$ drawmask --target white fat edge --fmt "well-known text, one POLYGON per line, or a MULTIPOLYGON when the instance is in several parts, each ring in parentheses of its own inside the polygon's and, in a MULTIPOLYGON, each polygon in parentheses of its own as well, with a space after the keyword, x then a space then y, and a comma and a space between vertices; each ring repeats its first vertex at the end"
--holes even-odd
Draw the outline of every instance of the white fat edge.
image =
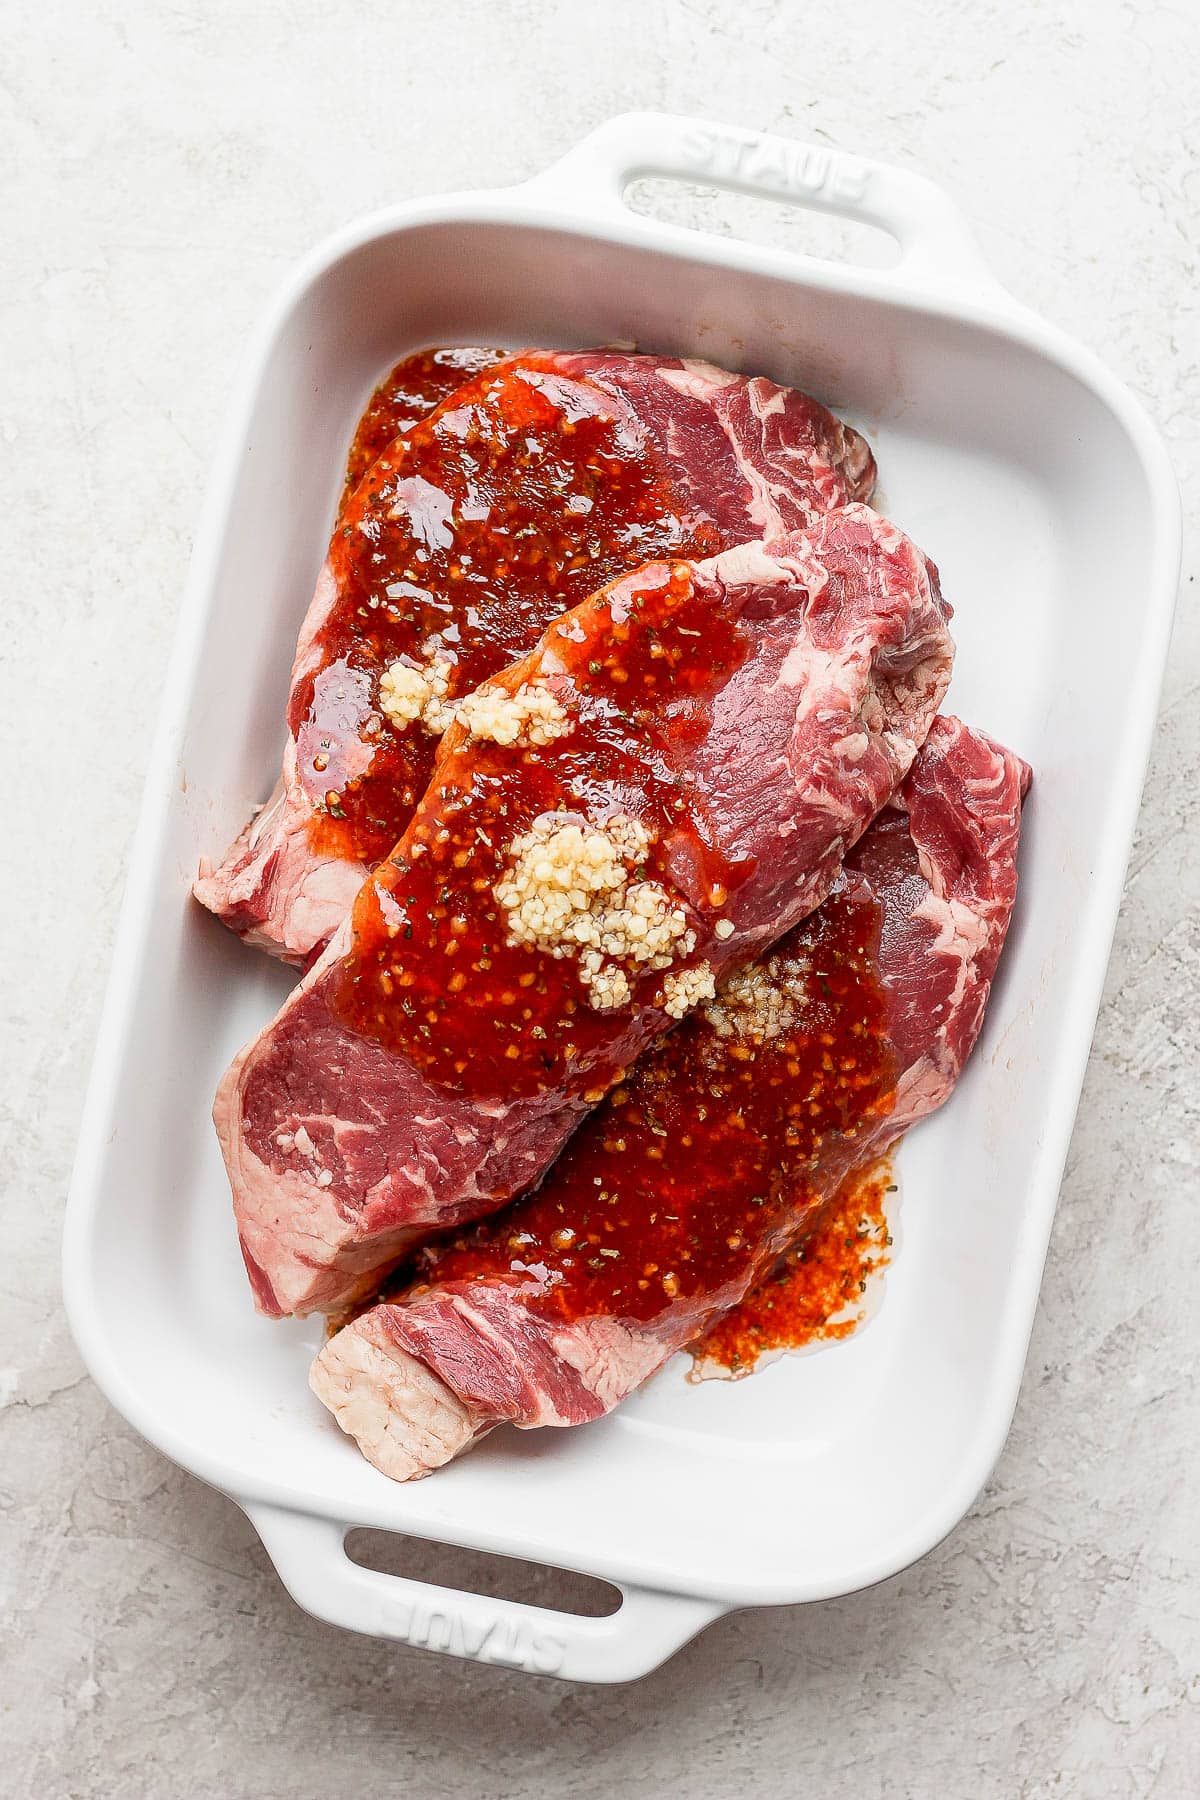
POLYGON ((831 753, 850 763, 861 762, 868 754, 871 747, 871 736, 864 729, 846 734, 831 745, 831 753))
POLYGON ((661 366, 655 369, 659 379, 684 396, 706 401, 714 391, 736 384, 741 378, 734 373, 720 368, 702 359, 684 358, 679 370, 661 366))
POLYGON ((787 563, 779 560, 768 553, 763 540, 752 540, 733 547, 697 565, 698 572, 721 580, 728 586, 745 584, 773 585, 790 580, 792 571, 787 563))
MULTIPOLYGON (((811 600, 819 596, 829 584, 828 568, 814 554, 799 550, 785 552, 778 560, 793 580, 803 587, 811 600)), ((867 630, 869 625, 864 621, 859 627, 860 632, 867 630)), ((789 535, 790 541, 795 541, 797 534, 793 533, 789 535)))
MULTIPOLYGON (((906 535, 893 521, 862 502, 854 502, 844 511, 864 515, 864 522, 868 523, 877 542, 885 552, 892 553, 908 545, 909 541, 906 535)), ((923 575, 924 571, 924 558, 919 558, 923 575)))
MULTIPOLYGON (((271 833, 281 816, 285 814, 291 804, 286 783, 282 779, 276 791, 269 801, 258 807, 252 819, 246 842, 248 851, 256 850, 263 838, 271 833)), ((289 741, 288 751, 295 760, 295 739, 289 741)))
MULTIPOLYGON (((773 686, 808 690, 814 686, 832 693, 840 691, 839 682, 845 671, 845 658, 820 648, 802 635, 792 644, 780 666, 773 686)), ((829 709, 828 716, 833 717, 843 712, 845 708, 829 709)))
POLYGON ((779 510, 776 499, 784 484, 772 480, 769 475, 752 460, 748 460, 742 455, 740 446, 731 438, 735 462, 750 491, 749 515, 768 538, 782 534, 785 529, 785 522, 779 510))
POLYGON ((321 667, 322 651, 318 640, 337 603, 340 591, 327 558, 321 569, 313 598, 301 626, 289 684, 294 686, 306 675, 321 667))
MULTIPOLYGON (((917 747, 911 738, 901 731, 889 727, 879 734, 900 780, 904 779, 910 771, 917 754, 917 747)), ((899 805, 904 804, 897 794, 895 803, 899 805)), ((926 876, 926 871, 922 868, 922 874, 926 876)))
MULTIPOLYGON (((747 384, 752 412, 761 421, 785 410, 787 392, 784 388, 763 378, 758 378, 747 384), (768 388, 769 392, 763 399, 763 390, 768 388)), ((807 461, 808 457, 800 446, 782 446, 786 455, 798 455, 807 461)))

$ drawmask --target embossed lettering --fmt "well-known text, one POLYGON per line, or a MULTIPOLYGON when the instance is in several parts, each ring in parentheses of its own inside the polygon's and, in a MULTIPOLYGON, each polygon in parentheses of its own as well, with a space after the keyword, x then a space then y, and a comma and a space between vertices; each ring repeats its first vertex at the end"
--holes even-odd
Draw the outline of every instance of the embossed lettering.
POLYGON ((534 1669, 539 1672, 548 1674, 555 1673, 561 1666, 566 1654, 566 1645, 564 1641, 548 1634, 536 1634, 532 1640, 530 1660, 534 1669))
POLYGON ((495 1628, 495 1620, 481 1620, 478 1624, 474 1624, 465 1617, 459 1621, 463 1654, 476 1659, 484 1659, 484 1651, 490 1637, 495 1628))
POLYGON ((549 1633, 532 1632, 523 1621, 500 1615, 472 1617, 398 1600, 390 1617, 391 1635, 418 1647, 441 1653, 451 1653, 488 1663, 499 1663, 519 1668, 528 1667, 544 1674, 559 1670, 567 1653, 565 1641, 549 1633))
POLYGON ((745 171, 747 178, 761 183, 787 187, 789 183, 789 149, 785 144, 776 142, 763 142, 751 150, 745 171))
POLYGON ((521 1622, 504 1620, 501 1630, 494 1632, 486 1660, 522 1667, 528 1662, 529 1649, 521 1640, 521 1622))
POLYGON ((687 130, 681 143, 681 150, 684 157, 689 158, 704 166, 711 160, 714 151, 715 139, 711 132, 699 126, 687 130))
POLYGON ((706 173, 717 180, 742 181, 780 192, 813 195, 824 193, 843 202, 859 201, 865 196, 870 173, 858 160, 832 152, 738 130, 716 131, 698 125, 686 131, 681 144, 682 156, 698 174, 706 173))
POLYGON ((863 198, 867 190, 870 173, 864 165, 849 157, 835 160, 831 177, 831 190, 835 198, 842 200, 857 201, 863 198))

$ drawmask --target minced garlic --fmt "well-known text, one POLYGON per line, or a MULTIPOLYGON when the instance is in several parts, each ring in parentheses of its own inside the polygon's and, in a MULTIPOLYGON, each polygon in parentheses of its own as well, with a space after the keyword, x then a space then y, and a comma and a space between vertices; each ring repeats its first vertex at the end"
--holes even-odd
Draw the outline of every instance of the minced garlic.
POLYGON ((455 717, 473 739, 488 739, 504 747, 520 742, 541 747, 570 732, 572 721, 549 689, 537 683, 524 683, 513 693, 487 683, 464 698, 455 709, 455 717))
POLYGON ((718 994, 703 1008, 707 1018, 721 1039, 736 1038, 756 1042, 769 1041, 791 1028, 797 1016, 796 1003, 788 984, 788 972, 777 957, 735 971, 724 981, 718 994))
POLYGON ((435 657, 422 668, 397 659, 384 669, 379 684, 379 706, 395 727, 402 729, 419 719, 429 731, 439 735, 447 729, 454 712, 445 705, 453 665, 447 658, 435 657))
POLYGON ((713 971, 709 964, 701 963, 665 976, 663 984, 663 1009, 674 1019, 682 1019, 687 1012, 702 1001, 713 999, 716 993, 713 971))
POLYGON ((496 888, 496 897, 508 914, 509 942, 532 945, 556 957, 575 956, 592 1005, 603 1011, 626 1005, 632 989, 623 963, 655 971, 665 970, 696 946, 684 911, 658 881, 629 879, 650 848, 650 836, 641 822, 620 816, 599 827, 547 813, 512 843, 513 868, 496 888))
POLYGON ((604 965, 598 958, 599 966, 593 971, 585 971, 585 980, 588 986, 590 1003, 595 1010, 615 1010, 627 1004, 632 993, 627 975, 621 967, 611 964, 604 965))

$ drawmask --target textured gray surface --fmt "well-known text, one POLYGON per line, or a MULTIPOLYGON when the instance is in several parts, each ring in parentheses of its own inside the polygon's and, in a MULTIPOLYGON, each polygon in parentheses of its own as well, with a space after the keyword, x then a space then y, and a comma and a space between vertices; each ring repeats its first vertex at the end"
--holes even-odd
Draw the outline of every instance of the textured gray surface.
MULTIPOLYGON (((784 0, 364 5, 328 0, 246 7, 20 1, 0 38, 0 179, 3 195, 0 568, 10 872, 0 893, 5 925, 0 1523, 3 1563, 0 1791, 17 1796, 316 1796, 359 1788, 416 1796, 790 1795, 1183 1797, 1200 1789, 1195 1230, 1198 1189, 1200 628, 1193 524, 1173 656, 1121 923, 1057 1224, 1021 1405, 1000 1467, 964 1525, 922 1564, 875 1590, 834 1604, 727 1619, 636 1689, 572 1689, 348 1637, 310 1621, 287 1600, 241 1513, 145 1448, 83 1377, 58 1306, 58 1226, 140 781, 201 486, 237 355, 266 295, 300 250, 349 214, 403 194, 512 179, 543 165, 596 121, 636 104, 690 110, 920 164, 953 186, 1010 288, 1094 346, 1140 394, 1165 431, 1193 522, 1200 499, 1197 162, 1186 142, 1200 85, 1200 23, 1188 5, 1114 4, 792 6, 784 0)), ((782 243, 806 242, 804 224, 765 219, 782 243)))

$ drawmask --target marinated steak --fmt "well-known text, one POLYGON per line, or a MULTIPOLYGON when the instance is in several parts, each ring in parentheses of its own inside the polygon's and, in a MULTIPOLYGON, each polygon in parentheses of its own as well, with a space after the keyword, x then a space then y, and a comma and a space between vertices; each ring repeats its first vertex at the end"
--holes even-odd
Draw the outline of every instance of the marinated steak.
MULTIPOLYGON (((430 777, 439 736, 454 715, 455 701, 531 647, 550 620, 605 583, 659 556, 696 558, 805 527, 824 511, 871 495, 875 463, 864 440, 809 397, 761 378, 745 379, 697 362, 604 352, 527 352, 480 372, 382 451, 341 512, 300 638, 293 670, 283 771, 274 795, 215 870, 202 871, 195 894, 241 936, 302 965, 311 960, 346 914, 366 874, 402 834, 430 777)), ((428 371, 414 389, 431 391, 428 371)))
POLYGON ((896 527, 856 504, 766 546, 749 544, 705 562, 654 563, 604 589, 555 623, 532 653, 471 696, 445 738, 429 790, 396 848, 360 890, 352 915, 272 1024, 242 1052, 220 1085, 215 1111, 249 1273, 261 1308, 273 1315, 333 1308, 368 1290, 418 1236, 489 1213, 536 1181, 572 1130, 653 1039, 709 994, 722 971, 755 955, 825 898, 847 852, 906 774, 946 690, 952 654, 935 569, 896 527))
POLYGON ((348 454, 343 499, 344 506, 374 462, 401 436, 408 433, 469 379, 506 359, 507 352, 477 347, 434 347, 411 354, 396 365, 376 388, 360 420, 348 454))
POLYGON ((420 1476, 448 1461, 500 1422, 529 1427, 583 1423, 608 1411, 742 1299, 788 1245, 813 1225, 845 1179, 946 1099, 977 1037, 1015 898, 1020 804, 1030 773, 1018 759, 952 718, 938 718, 902 789, 847 858, 833 895, 765 958, 733 974, 716 997, 646 1056, 576 1134, 537 1192, 448 1246, 426 1250, 420 1281, 339 1331, 317 1357, 310 1379, 315 1392, 376 1467, 397 1480, 420 1476))

